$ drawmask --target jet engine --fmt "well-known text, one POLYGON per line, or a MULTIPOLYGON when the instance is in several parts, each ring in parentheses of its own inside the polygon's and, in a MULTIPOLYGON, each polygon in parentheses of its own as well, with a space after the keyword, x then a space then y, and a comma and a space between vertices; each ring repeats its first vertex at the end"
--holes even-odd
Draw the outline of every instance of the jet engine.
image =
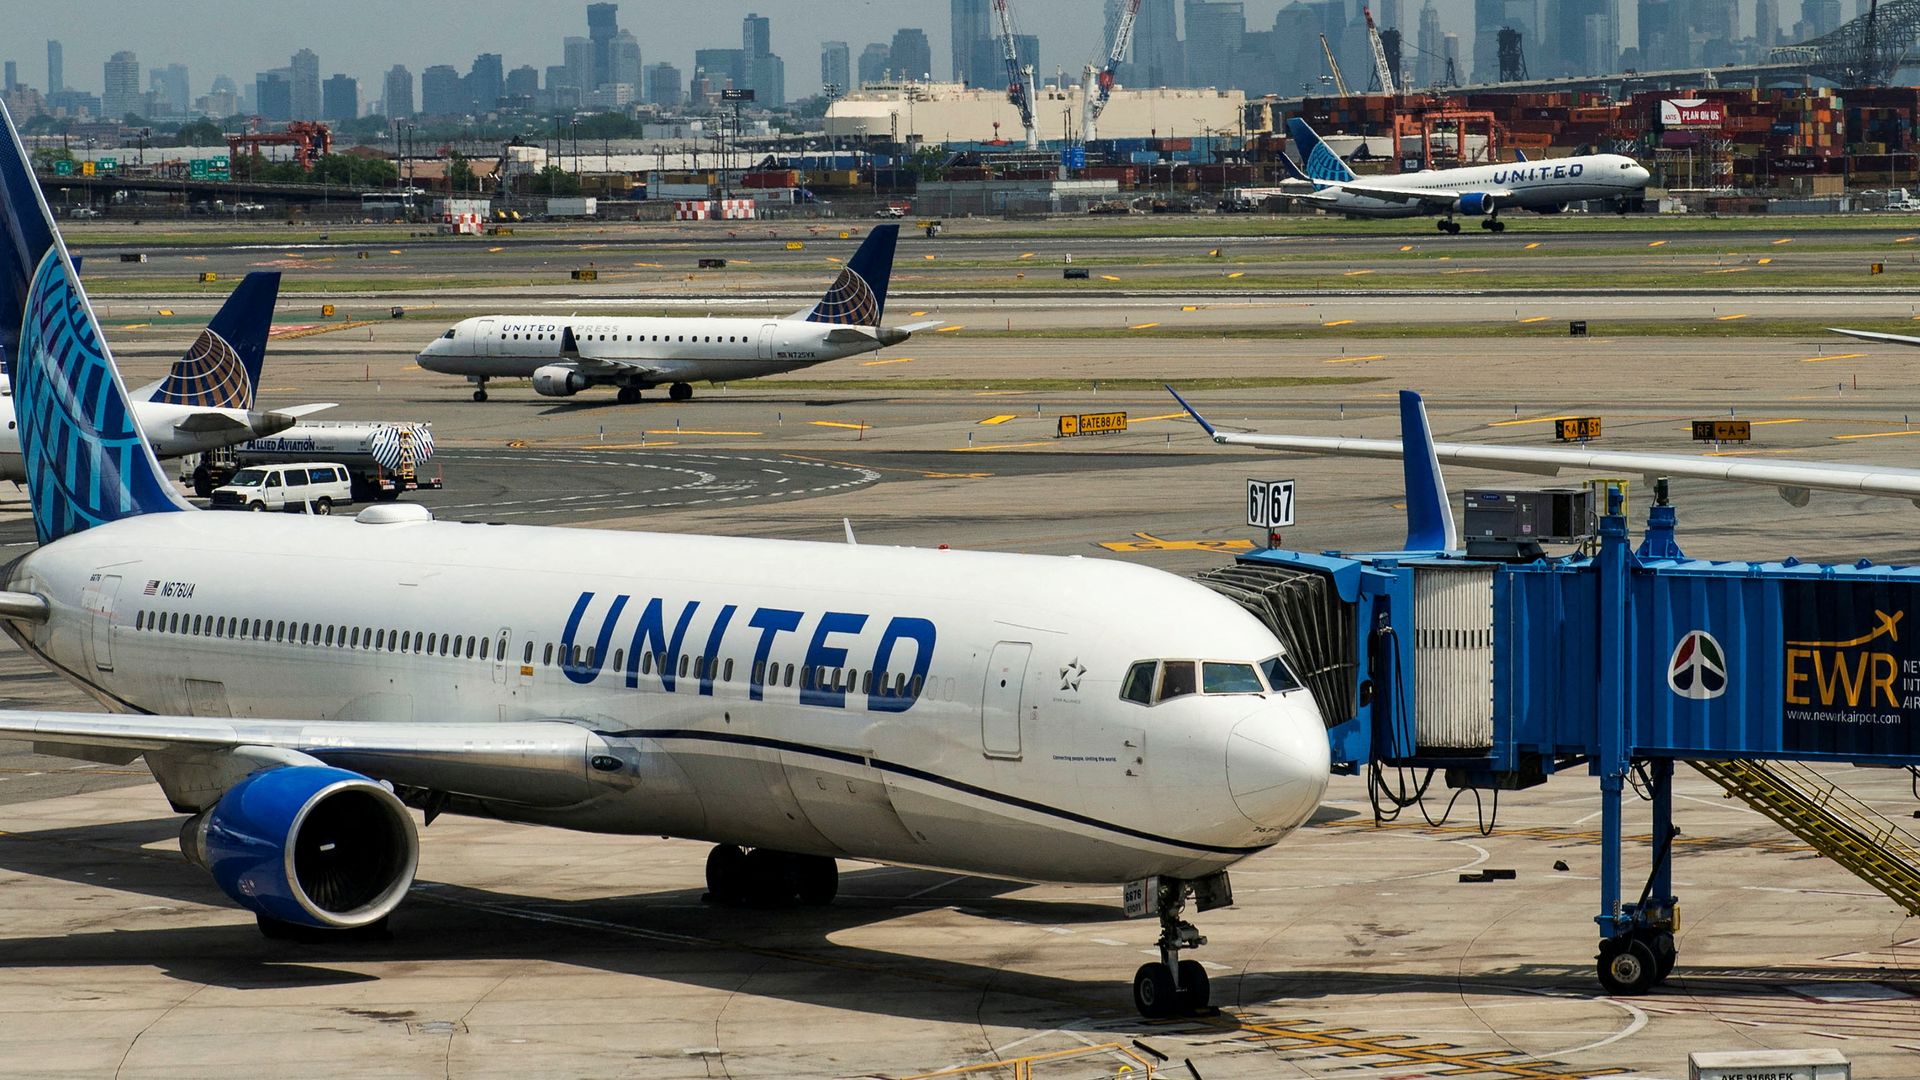
POLYGON ((591 386, 591 381, 573 368, 563 365, 548 365, 536 369, 532 376, 533 387, 539 395, 554 397, 565 397, 575 395, 591 386))
POLYGON ((1496 208, 1495 196, 1482 192, 1466 192, 1458 197, 1458 212, 1468 215, 1480 215, 1493 213, 1496 208))
POLYGON ((417 869, 418 845, 413 819, 394 793, 364 775, 328 766, 296 765, 255 772, 227 791, 216 804, 187 821, 180 836, 185 857, 209 871, 222 891, 243 907, 269 919, 312 929, 349 930, 379 922, 404 900, 417 869))

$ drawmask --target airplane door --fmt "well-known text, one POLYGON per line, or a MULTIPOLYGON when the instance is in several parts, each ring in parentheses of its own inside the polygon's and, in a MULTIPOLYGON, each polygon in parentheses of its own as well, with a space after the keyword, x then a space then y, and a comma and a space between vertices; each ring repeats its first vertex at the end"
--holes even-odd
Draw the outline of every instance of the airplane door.
POLYGON ((509 659, 508 652, 512 637, 510 629, 504 627, 497 630, 493 664, 493 677, 496 684, 503 686, 508 684, 509 659))
POLYGON ((989 660, 981 705, 981 729, 983 752, 988 757, 1018 759, 1022 753, 1020 722, 1023 706, 1023 691, 1031 645, 1026 643, 1002 642, 995 646, 989 660))
POLYGON ((505 352, 504 344, 500 339, 497 320, 483 319, 477 323, 475 350, 476 355, 499 355, 505 352))
POLYGON ((82 605, 90 613, 91 631, 90 645, 95 668, 102 671, 112 671, 114 667, 112 653, 112 621, 121 577, 117 575, 100 575, 95 580, 89 581, 83 590, 82 605))
POLYGON ((761 329, 758 347, 758 357, 763 360, 773 358, 773 339, 775 328, 773 324, 764 324, 761 329))

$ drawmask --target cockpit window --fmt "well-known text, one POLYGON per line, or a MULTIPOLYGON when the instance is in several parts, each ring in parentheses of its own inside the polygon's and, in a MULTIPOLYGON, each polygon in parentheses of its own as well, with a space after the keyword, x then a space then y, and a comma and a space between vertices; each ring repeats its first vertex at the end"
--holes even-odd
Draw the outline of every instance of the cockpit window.
POLYGON ((1216 662, 1209 661, 1202 664, 1203 689, 1206 694, 1262 694, 1265 690, 1252 664, 1216 662))
POLYGON ((1269 686, 1275 692, 1284 692, 1301 688, 1301 685, 1279 655, 1264 661, 1260 665, 1269 686))
POLYGON ((1157 665, 1156 661, 1139 661, 1131 666, 1123 683, 1120 694, 1122 699, 1145 705, 1150 704, 1152 700, 1153 683, 1157 665))
POLYGON ((1163 701, 1195 693, 1198 688, 1196 680, 1195 663, 1191 661, 1166 661, 1162 666, 1162 674, 1160 688, 1156 701, 1163 701))
POLYGON ((455 338, 456 334, 455 329, 449 328, 443 335, 443 339, 451 340, 455 338))

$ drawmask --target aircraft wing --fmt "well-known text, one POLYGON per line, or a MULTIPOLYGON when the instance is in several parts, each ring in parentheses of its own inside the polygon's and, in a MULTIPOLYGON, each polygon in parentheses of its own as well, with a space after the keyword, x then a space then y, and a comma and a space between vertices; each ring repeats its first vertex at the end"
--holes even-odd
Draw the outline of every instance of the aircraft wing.
MULTIPOLYGON (((1434 456, 1443 464, 1510 472, 1554 476, 1566 469, 1623 475, 1682 477, 1772 487, 1792 505, 1805 505, 1812 490, 1906 499, 1920 507, 1920 469, 1784 459, 1766 459, 1669 453, 1591 450, 1571 447, 1536 447, 1434 442, 1434 456)), ((1174 396, 1215 443, 1327 456, 1399 459, 1404 453, 1401 440, 1220 432, 1175 392, 1174 396)))
POLYGON ((0 737, 32 741, 37 752, 85 760, 129 762, 144 754, 231 756, 247 773, 265 764, 295 763, 300 755, 398 784, 481 798, 556 805, 590 796, 592 760, 614 754, 610 745, 590 728, 561 720, 502 723, 450 723, 269 720, 140 715, 101 715, 30 710, 0 710, 0 737))
POLYGON ((1841 328, 1828 328, 1831 332, 1859 339, 1910 346, 1920 346, 1920 337, 1841 328))
MULTIPOLYGON (((1446 209, 1453 207, 1461 193, 1444 190, 1401 187, 1364 181, 1338 183, 1337 189, 1353 195, 1401 203, 1418 203, 1435 208, 1446 209)), ((1512 194, 1511 189, 1476 189, 1477 193, 1492 197, 1496 200, 1510 198, 1512 194)))

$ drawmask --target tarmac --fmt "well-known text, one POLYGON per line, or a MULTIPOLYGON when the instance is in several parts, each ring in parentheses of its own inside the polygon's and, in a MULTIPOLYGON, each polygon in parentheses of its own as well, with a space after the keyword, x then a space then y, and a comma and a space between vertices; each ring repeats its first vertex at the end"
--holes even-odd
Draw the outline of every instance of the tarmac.
MULTIPOLYGON (((1118 889, 1032 885, 843 861, 841 898, 830 909, 737 912, 701 902, 703 844, 599 837, 442 816, 423 836, 420 881, 386 941, 343 945, 269 943, 177 850, 178 821, 142 770, 43 758, 0 743, 0 1076, 384 1076, 909 1077, 980 1064, 1031 1062, 1037 1079, 1146 1074, 1204 1077, 1684 1077, 1689 1050, 1840 1048, 1860 1078, 1920 1076, 1920 921, 1684 769, 1678 785, 1680 965, 1672 982, 1645 998, 1607 998, 1593 979, 1599 792, 1577 773, 1485 803, 1447 792, 1378 824, 1361 779, 1336 777, 1315 824, 1233 870, 1236 906, 1199 916, 1219 1017, 1152 1025, 1134 1015, 1126 987, 1156 928, 1120 917, 1118 889), (1513 869, 1512 880, 1461 881, 1485 869, 1513 869)), ((429 313, 275 342, 269 350, 266 404, 337 400, 337 416, 432 421, 448 486, 418 498, 444 517, 842 541, 849 522, 862 544, 935 544, 1123 559, 1184 573, 1215 565, 1258 539, 1240 520, 1246 479, 1296 479, 1299 522, 1282 540, 1304 550, 1390 548, 1404 529, 1398 466, 1213 447, 1154 382, 1175 380, 1223 428, 1392 437, 1398 388, 1425 391, 1440 438, 1551 444, 1553 416, 1602 416, 1604 446, 1906 464, 1920 386, 1920 353, 1811 334, 1740 339, 1605 334, 1590 298, 1522 298, 1519 315, 1474 337, 1394 337, 1392 322, 1436 318, 1430 301, 1374 297, 1351 301, 1383 326, 1297 340, 1222 339, 1193 324, 1057 339, 986 333, 991 304, 939 313, 961 327, 870 356, 668 402, 615 406, 606 390, 557 401, 500 382, 480 405, 460 380, 419 371, 410 356, 445 324, 429 313), (1687 421, 1732 415, 1756 422, 1751 446, 1693 446, 1687 421), (1126 434, 1056 439, 1059 414, 1126 410, 1126 434), (1597 323, 1588 338, 1522 336, 1532 313, 1581 318, 1597 323)), ((1916 509, 1902 502, 1820 494, 1797 510, 1764 489, 1676 482, 1681 545, 1706 558, 1912 559, 1916 509)), ((106 324, 131 384, 155 378, 198 329, 182 297, 175 318, 134 331, 124 308, 106 324)), ((0 705, 92 710, 90 700, 9 648, 0 654, 0 705)), ((1830 778, 1898 821, 1920 813, 1906 772, 1832 769, 1830 778)), ((1169 321, 1071 299, 1019 308, 1038 327, 1169 321)), ((1756 320, 1877 297, 1738 297, 1756 320)), ((31 542, 15 497, 0 500, 0 543, 31 542)), ((1455 470, 1451 485, 1541 486, 1540 478, 1455 470)), ((1278 305, 1235 311, 1235 326, 1320 315, 1278 305)), ((1716 320, 1697 297, 1671 293, 1672 318, 1716 320)), ((1628 849, 1630 886, 1648 854, 1644 836, 1628 849)), ((1636 522, 1648 496, 1637 477, 1628 491, 1636 522)))

